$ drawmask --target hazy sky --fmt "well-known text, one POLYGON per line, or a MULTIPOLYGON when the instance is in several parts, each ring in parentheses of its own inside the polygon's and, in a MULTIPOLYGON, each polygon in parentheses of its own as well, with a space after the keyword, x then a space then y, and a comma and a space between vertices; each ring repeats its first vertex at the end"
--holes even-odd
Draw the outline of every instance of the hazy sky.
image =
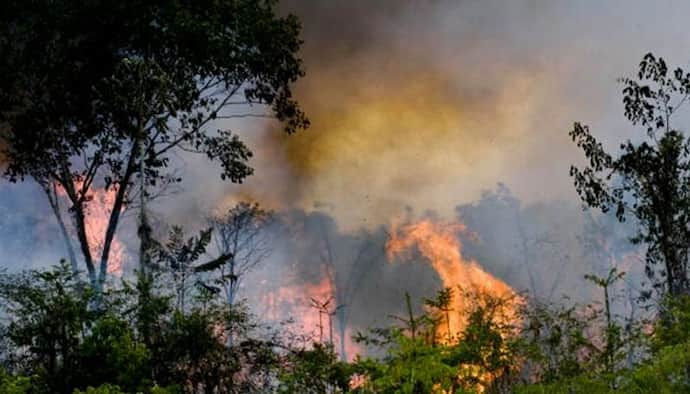
POLYGON ((241 132, 256 152, 253 162, 257 172, 242 185, 220 183, 217 170, 202 157, 180 157, 180 162, 188 176, 179 193, 163 203, 163 213, 174 223, 186 223, 213 208, 242 199, 256 199, 273 208, 317 208, 335 215, 340 225, 349 229, 386 222, 409 206, 418 212, 430 209, 448 215, 456 205, 476 200, 481 191, 503 181, 524 202, 558 199, 576 200, 567 169, 582 156, 566 136, 574 120, 590 124, 597 135, 612 143, 636 134, 623 119, 618 77, 633 74, 641 57, 649 51, 665 57, 671 65, 688 66, 690 59, 690 31, 687 27, 690 3, 685 1, 552 1, 518 0, 426 1, 288 0, 281 3, 281 12, 293 12, 302 20, 304 44, 302 54, 307 75, 294 89, 312 122, 311 129, 286 137, 270 123, 233 124, 232 128, 241 132))
MULTIPOLYGON (((295 90, 313 124, 309 130, 287 137, 263 125, 254 125, 247 135, 256 151, 256 174, 244 186, 212 185, 205 189, 208 200, 201 205, 236 200, 236 196, 257 198, 273 206, 317 207, 331 211, 345 227, 383 222, 409 205, 419 212, 430 208, 448 214, 455 205, 476 199, 481 191, 503 181, 522 200, 575 199, 567 168, 581 157, 566 135, 574 120, 589 123, 600 137, 613 142, 635 133, 623 120, 618 77, 633 74, 642 56, 649 51, 665 57, 671 65, 687 66, 690 59, 690 31, 687 27, 689 2, 599 1, 301 1, 284 1, 282 10, 299 15, 303 24, 305 77, 295 90)), ((204 165, 191 163, 191 173, 204 174, 204 165)), ((199 204, 197 195, 188 199, 199 204)))
MULTIPOLYGON (((245 199, 255 199, 268 207, 318 209, 335 217, 341 230, 385 223, 410 206, 417 214, 429 209, 456 218, 454 207, 478 200, 481 191, 504 182, 522 202, 546 206, 555 199, 577 202, 567 170, 582 157, 566 135, 575 120, 583 121, 613 147, 619 139, 636 135, 623 119, 618 77, 634 74, 642 55, 651 51, 666 58, 670 65, 690 66, 690 1, 537 1, 531 0, 421 1, 290 0, 282 3, 280 11, 297 13, 303 24, 305 78, 296 85, 296 94, 313 123, 311 129, 286 137, 270 122, 231 124, 253 147, 256 173, 242 185, 221 183, 218 169, 202 157, 179 157, 180 171, 187 175, 177 194, 162 201, 157 214, 171 224, 181 224, 191 231, 211 209, 245 199)), ((28 184, 17 187, 0 186, 0 213, 6 218, 0 254, 19 257, 15 261, 55 261, 22 246, 35 243, 35 239, 53 241, 50 250, 62 250, 53 228, 43 229, 45 218, 53 220, 38 189, 28 184), (33 238, 19 239, 21 225, 34 229, 33 238)), ((575 220, 577 209, 560 217, 561 205, 556 204, 544 216, 554 232, 575 243, 581 227, 575 220)), ((380 275, 399 288, 401 276, 418 285, 419 275, 394 275, 387 271, 380 275)), ((498 274, 512 261, 486 258, 481 262, 498 274)), ((499 223, 487 214, 485 231, 503 239, 499 223)), ((303 262, 302 254, 276 253, 277 261, 303 262)), ((571 275, 573 286, 582 286, 580 271, 571 275)), ((486 247, 490 252, 511 242, 497 242, 486 247)), ((558 256, 578 246, 559 246, 558 256)), ((293 265, 267 265, 291 270, 293 265)), ((394 295, 392 304, 398 304, 401 296, 394 295)), ((521 288, 520 278, 510 284, 521 288)), ((506 268, 506 279, 513 278, 506 268)))

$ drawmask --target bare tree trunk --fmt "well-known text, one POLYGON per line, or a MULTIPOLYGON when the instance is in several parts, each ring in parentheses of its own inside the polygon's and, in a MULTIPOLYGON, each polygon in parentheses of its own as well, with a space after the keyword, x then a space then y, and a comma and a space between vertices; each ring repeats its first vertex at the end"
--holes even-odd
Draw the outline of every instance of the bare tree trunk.
POLYGON ((322 343, 323 343, 323 325, 322 316, 323 314, 321 310, 319 310, 319 342, 322 343))
POLYGON ((406 306, 408 314, 408 326, 410 330, 411 337, 412 341, 416 339, 417 327, 417 321, 414 316, 412 307, 410 294, 407 292, 405 292, 405 296, 406 306))
POLYGON ((518 229, 518 233, 520 238, 522 251, 523 263, 522 261, 523 266, 527 272, 532 294, 533 297, 538 298, 536 280, 533 272, 531 263, 529 259, 529 248, 528 243, 527 236, 524 229, 520 215, 519 208, 518 206, 516 209, 516 221, 518 229))
POLYGON ((42 188, 46 194, 50 205, 58 223, 65 247, 73 274, 78 275, 79 271, 78 265, 71 238, 68 231, 60 211, 59 198, 55 185, 41 184, 42 188))
POLYGON ((334 343, 333 338, 333 317, 334 313, 328 313, 329 331, 329 341, 331 345, 332 347, 334 343))
POLYGON ((340 344, 340 356, 342 361, 347 361, 346 343, 347 319, 347 305, 341 305, 337 311, 337 319, 339 324, 340 344))
POLYGON ((60 181, 72 204, 71 210, 73 211, 73 215, 77 236, 84 259, 91 284, 97 291, 101 291, 99 285, 86 231, 85 216, 83 196, 78 196, 75 187, 73 179, 67 167, 66 163, 62 163, 62 178, 60 181))
POLYGON ((101 257, 99 276, 98 280, 100 289, 106 278, 110 250, 115 234, 121 213, 129 182, 135 170, 135 160, 139 144, 135 142, 132 147, 125 172, 119 184, 110 216, 104 240, 103 249, 101 257))

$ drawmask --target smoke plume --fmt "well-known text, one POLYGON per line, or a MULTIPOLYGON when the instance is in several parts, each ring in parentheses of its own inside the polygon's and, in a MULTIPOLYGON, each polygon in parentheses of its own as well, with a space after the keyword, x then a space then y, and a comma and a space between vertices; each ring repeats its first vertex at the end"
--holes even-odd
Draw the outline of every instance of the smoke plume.
MULTIPOLYGON (((383 250, 388 225, 393 217, 436 218, 461 221, 477 237, 463 241, 465 257, 476 260, 485 270, 517 289, 553 299, 567 292, 582 300, 598 296, 582 279, 583 273, 604 271, 610 262, 636 266, 624 235, 602 230, 602 238, 590 239, 591 229, 612 226, 610 218, 583 214, 568 175, 568 167, 582 158, 566 134, 575 119, 588 123, 607 145, 615 147, 623 136, 634 138, 636 132, 623 119, 617 78, 632 74, 642 55, 650 51, 667 58, 670 64, 686 65, 689 36, 686 19, 690 6, 687 2, 587 1, 484 0, 440 1, 288 0, 280 4, 281 12, 297 14, 303 24, 305 78, 294 89, 313 125, 309 130, 286 137, 275 123, 240 121, 218 125, 238 131, 254 152, 255 175, 241 185, 221 184, 217 169, 203 158, 184 155, 175 159, 184 182, 176 193, 151 205, 157 216, 191 231, 205 226, 203 219, 210 210, 229 207, 240 201, 255 201, 278 212, 285 226, 274 229, 275 246, 270 259, 248 280, 243 295, 260 304, 262 295, 284 286, 318 286, 329 263, 347 304, 348 324, 354 329, 390 323, 387 317, 402 308, 406 290, 416 299, 431 296, 442 284, 428 264, 387 264, 383 250), (347 285, 349 277, 357 278, 353 291, 347 285), (332 256, 323 257, 328 244, 332 256)), ((54 223, 35 212, 35 206, 46 206, 38 189, 1 187, 0 203, 0 253, 13 261, 46 260, 43 253, 29 256, 21 252, 45 237, 44 223, 54 223), (28 241, 17 234, 30 234, 28 241), (14 211, 25 211, 19 219, 14 211)))

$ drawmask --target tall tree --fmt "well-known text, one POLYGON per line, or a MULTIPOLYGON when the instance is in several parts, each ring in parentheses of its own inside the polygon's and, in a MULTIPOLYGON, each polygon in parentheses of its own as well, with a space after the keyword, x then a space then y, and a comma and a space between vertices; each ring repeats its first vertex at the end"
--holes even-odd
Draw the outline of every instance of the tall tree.
POLYGON ((157 188, 180 180, 168 169, 173 152, 182 150, 203 154, 222 166, 221 178, 238 183, 253 172, 247 162, 253 154, 231 130, 218 128, 217 120, 250 117, 276 117, 289 133, 308 126, 308 121, 292 96, 291 86, 303 73, 298 55, 300 24, 294 16, 277 17, 274 0, 169 0, 137 1, 7 0, 0 5, 0 121, 3 125, 8 164, 6 174, 12 182, 31 176, 48 191, 56 183, 67 196, 85 266, 93 285, 100 289, 105 279, 111 246, 124 208, 136 201, 137 192, 154 195, 157 188), (86 208, 94 185, 103 186, 115 194, 100 256, 92 255, 85 224, 86 208), (146 186, 134 188, 134 182, 144 177, 146 186))
POLYGON ((211 279, 214 286, 220 286, 224 293, 226 303, 230 306, 235 305, 240 285, 246 274, 259 265, 270 253, 268 228, 273 220, 273 213, 261 209, 258 204, 253 204, 242 202, 225 212, 213 215, 209 219, 209 225, 214 231, 212 243, 217 247, 218 256, 227 256, 216 268, 218 274, 211 279))
POLYGON ((673 296, 687 294, 690 289, 688 279, 688 251, 690 247, 690 142, 683 133, 671 125, 690 95, 690 74, 679 68, 671 72, 663 59, 647 54, 641 61, 637 78, 624 78, 623 100, 626 118, 635 126, 645 128, 646 134, 621 143, 619 154, 608 153, 601 142, 594 137, 587 126, 577 123, 569 134, 575 143, 583 150, 588 163, 583 169, 572 165, 570 172, 581 199, 589 206, 601 209, 605 212, 613 209, 621 222, 629 215, 639 222, 639 231, 631 240, 635 243, 644 243, 647 247, 645 271, 658 288, 673 296))

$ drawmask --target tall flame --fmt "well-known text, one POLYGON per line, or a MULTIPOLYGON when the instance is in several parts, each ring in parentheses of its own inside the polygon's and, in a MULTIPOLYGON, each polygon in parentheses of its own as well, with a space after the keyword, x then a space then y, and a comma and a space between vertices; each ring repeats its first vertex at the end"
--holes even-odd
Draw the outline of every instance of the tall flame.
MULTIPOLYGON (((115 189, 95 189, 92 193, 92 198, 87 207, 87 213, 85 221, 89 246, 93 256, 100 256, 103 250, 105 237, 111 212, 114 203, 116 191, 115 189)), ((107 272, 111 274, 120 275, 122 274, 125 251, 124 244, 115 236, 112 241, 109 254, 107 272)))
MULTIPOLYGON (((465 289, 470 289, 480 293, 502 298, 514 297, 515 293, 510 286, 483 270, 476 261, 465 259, 462 255, 462 244, 456 235, 467 231, 465 224, 454 222, 437 222, 430 220, 423 220, 416 223, 401 225, 393 224, 390 238, 386 245, 386 250, 389 261, 394 261, 396 257, 405 257, 409 259, 409 253, 406 257, 404 253, 412 250, 415 246, 419 251, 431 264, 443 283, 443 287, 455 289, 459 286, 465 289)), ((452 336, 464 330, 466 323, 463 317, 471 306, 462 296, 454 296, 452 300, 452 311, 449 315, 449 321, 447 326, 440 325, 437 333, 440 338, 446 338, 448 327, 452 336)))
MULTIPOLYGON (((86 235, 91 255, 96 259, 100 257, 103 250, 106 232, 116 193, 116 189, 112 188, 108 190, 92 187, 87 196, 90 199, 86 206, 85 219, 86 235)), ((124 244, 115 236, 112 241, 110 249, 107 270, 108 273, 120 276, 122 273, 126 250, 124 244)), ((81 182, 75 182, 75 188, 81 188, 81 182)), ((63 196, 65 194, 64 190, 58 189, 63 196)))

